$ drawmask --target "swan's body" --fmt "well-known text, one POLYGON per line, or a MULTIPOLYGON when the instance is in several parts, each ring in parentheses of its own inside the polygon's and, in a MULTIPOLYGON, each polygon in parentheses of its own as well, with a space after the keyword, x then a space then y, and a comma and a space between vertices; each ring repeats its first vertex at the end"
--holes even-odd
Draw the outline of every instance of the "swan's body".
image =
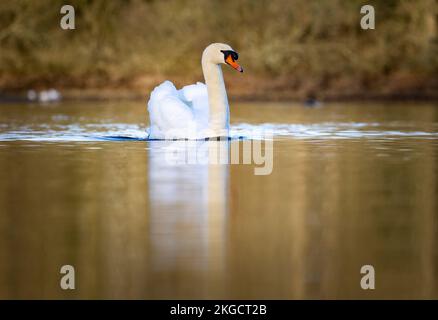
POLYGON ((149 139, 173 139, 177 138, 196 139, 208 137, 228 136, 229 126, 229 109, 228 100, 220 64, 226 63, 242 73, 242 69, 235 61, 239 57, 229 45, 216 43, 208 46, 204 51, 202 57, 202 68, 206 84, 200 83, 186 86, 179 90, 169 81, 165 81, 152 91, 148 105, 150 118, 149 139))

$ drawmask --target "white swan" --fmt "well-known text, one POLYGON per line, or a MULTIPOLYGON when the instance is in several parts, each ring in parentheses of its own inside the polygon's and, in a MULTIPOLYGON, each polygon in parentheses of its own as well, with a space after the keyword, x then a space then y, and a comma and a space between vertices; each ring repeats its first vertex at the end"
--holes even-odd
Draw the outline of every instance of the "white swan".
POLYGON ((228 100, 220 64, 228 64, 239 72, 243 72, 242 67, 236 62, 238 55, 229 45, 220 43, 212 43, 204 50, 202 56, 202 68, 206 84, 200 83, 186 86, 179 90, 169 81, 163 82, 152 91, 148 105, 148 109, 150 118, 149 139, 197 139, 209 137, 219 137, 228 136, 229 126, 229 109, 228 100))

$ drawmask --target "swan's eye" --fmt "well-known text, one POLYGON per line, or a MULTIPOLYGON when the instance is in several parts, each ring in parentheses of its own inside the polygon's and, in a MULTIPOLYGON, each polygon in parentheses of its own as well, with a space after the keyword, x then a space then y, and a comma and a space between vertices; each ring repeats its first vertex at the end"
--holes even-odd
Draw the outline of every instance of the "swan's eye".
POLYGON ((222 50, 220 51, 224 54, 224 58, 225 62, 227 60, 230 55, 233 61, 238 60, 238 56, 237 52, 230 50, 222 50))

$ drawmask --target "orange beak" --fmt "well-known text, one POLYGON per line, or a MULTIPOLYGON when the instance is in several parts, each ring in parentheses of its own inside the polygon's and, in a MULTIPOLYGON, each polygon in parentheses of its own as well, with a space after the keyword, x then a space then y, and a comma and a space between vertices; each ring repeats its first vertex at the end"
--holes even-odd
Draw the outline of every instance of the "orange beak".
POLYGON ((243 72, 243 68, 237 63, 235 61, 232 57, 233 56, 229 55, 228 56, 225 61, 226 61, 227 65, 228 64, 235 69, 240 72, 243 72))

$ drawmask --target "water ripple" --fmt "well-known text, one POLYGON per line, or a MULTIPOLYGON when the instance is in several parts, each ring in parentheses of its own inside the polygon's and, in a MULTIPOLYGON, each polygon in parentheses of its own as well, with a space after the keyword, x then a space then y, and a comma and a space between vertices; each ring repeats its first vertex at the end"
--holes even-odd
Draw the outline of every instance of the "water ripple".
MULTIPOLYGON (((392 139, 412 137, 419 137, 431 139, 438 139, 438 132, 423 131, 389 124, 383 125, 378 123, 336 122, 323 122, 325 123, 302 124, 280 124, 276 123, 254 124, 241 123, 232 125, 230 129, 231 138, 262 139, 268 136, 277 139, 360 139, 392 139)), ((43 124, 30 126, 8 127, 0 126, 0 141, 50 141, 54 142, 73 141, 147 141, 148 139, 145 126, 134 124, 118 123, 112 124, 98 123, 96 124, 85 124, 53 125, 43 124)))

